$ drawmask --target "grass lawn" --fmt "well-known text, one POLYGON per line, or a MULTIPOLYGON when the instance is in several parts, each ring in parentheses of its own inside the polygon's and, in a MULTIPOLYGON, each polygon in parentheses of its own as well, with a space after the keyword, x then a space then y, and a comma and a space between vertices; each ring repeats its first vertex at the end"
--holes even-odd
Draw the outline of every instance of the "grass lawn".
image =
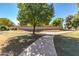
POLYGON ((54 42, 56 49, 58 55, 61 56, 79 56, 79 31, 75 31, 73 32, 65 33, 60 35, 56 35, 54 38, 54 42))

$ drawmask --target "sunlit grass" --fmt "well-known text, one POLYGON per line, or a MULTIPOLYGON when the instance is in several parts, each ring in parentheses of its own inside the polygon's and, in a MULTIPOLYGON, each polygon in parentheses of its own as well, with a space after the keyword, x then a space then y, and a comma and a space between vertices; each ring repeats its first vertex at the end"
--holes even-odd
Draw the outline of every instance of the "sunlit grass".
POLYGON ((63 36, 75 38, 79 38, 79 30, 75 31, 67 33, 62 34, 63 36))
POLYGON ((29 32, 21 31, 3 31, 5 32, 1 32, 0 35, 0 48, 1 48, 2 44, 6 44, 4 43, 9 40, 9 38, 17 36, 28 35, 30 35, 29 32))

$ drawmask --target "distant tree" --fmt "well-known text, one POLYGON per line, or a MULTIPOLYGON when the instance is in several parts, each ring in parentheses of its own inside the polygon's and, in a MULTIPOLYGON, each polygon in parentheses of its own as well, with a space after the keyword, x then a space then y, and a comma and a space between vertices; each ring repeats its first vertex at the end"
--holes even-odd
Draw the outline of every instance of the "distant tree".
POLYGON ((13 22, 6 18, 0 18, 0 25, 4 25, 10 27, 15 25, 13 22))
POLYGON ((69 29, 73 28, 77 29, 79 25, 79 11, 78 13, 73 15, 74 16, 71 15, 66 18, 66 28, 69 29))
POLYGON ((72 25, 76 30, 79 26, 79 12, 76 14, 75 14, 72 20, 72 25))
POLYGON ((58 18, 54 19, 54 20, 51 24, 54 26, 63 27, 62 22, 63 24, 64 19, 62 18, 58 18))
POLYGON ((76 31, 78 26, 79 26, 79 22, 75 19, 74 21, 73 19, 72 25, 75 29, 76 31))
POLYGON ((68 15, 70 16, 66 17, 66 22, 65 26, 67 29, 71 29, 72 27, 72 20, 74 16, 72 15, 68 15))
POLYGON ((54 15, 54 9, 53 4, 42 3, 38 4, 40 3, 34 3, 36 4, 32 3, 28 4, 30 3, 19 3, 21 4, 17 4, 17 5, 19 9, 19 11, 17 19, 20 23, 21 26, 23 26, 29 23, 33 26, 33 34, 35 34, 35 30, 36 26, 45 24, 49 24, 49 22, 54 15))

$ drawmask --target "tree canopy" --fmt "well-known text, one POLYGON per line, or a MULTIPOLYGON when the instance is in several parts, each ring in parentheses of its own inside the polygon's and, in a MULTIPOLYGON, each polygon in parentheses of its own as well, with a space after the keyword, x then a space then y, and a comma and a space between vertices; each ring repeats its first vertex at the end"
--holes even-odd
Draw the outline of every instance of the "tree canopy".
POLYGON ((53 20, 52 25, 55 26, 62 27, 63 25, 62 24, 64 20, 63 18, 57 18, 53 20))
POLYGON ((53 4, 41 3, 34 3, 36 4, 32 3, 28 4, 30 3, 19 3, 21 4, 17 4, 17 5, 19 9, 17 20, 19 21, 21 26, 23 26, 29 23, 33 26, 33 35, 35 31, 35 27, 39 25, 48 25, 51 19, 54 15, 54 9, 53 4))
POLYGON ((0 18, 0 25, 4 25, 10 27, 16 25, 14 23, 7 18, 0 18))
POLYGON ((65 25, 67 29, 71 29, 72 27, 72 20, 74 16, 72 15, 70 15, 66 17, 66 25, 65 25))
POLYGON ((79 28, 79 12, 76 14, 75 14, 72 20, 72 25, 76 30, 78 26, 79 28))
POLYGON ((66 28, 69 29, 73 28, 77 29, 79 25, 79 11, 77 14, 68 16, 66 19, 66 28))

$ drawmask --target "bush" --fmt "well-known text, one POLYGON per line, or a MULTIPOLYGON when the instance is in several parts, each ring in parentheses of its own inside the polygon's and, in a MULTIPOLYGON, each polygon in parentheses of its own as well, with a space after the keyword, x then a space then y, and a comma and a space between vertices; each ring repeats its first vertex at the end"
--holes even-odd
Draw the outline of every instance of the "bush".
POLYGON ((5 31, 5 30, 9 30, 10 29, 6 26, 2 25, 1 27, 0 25, 0 30, 5 31))
POLYGON ((9 29, 11 30, 19 30, 15 27, 11 28, 9 29))

